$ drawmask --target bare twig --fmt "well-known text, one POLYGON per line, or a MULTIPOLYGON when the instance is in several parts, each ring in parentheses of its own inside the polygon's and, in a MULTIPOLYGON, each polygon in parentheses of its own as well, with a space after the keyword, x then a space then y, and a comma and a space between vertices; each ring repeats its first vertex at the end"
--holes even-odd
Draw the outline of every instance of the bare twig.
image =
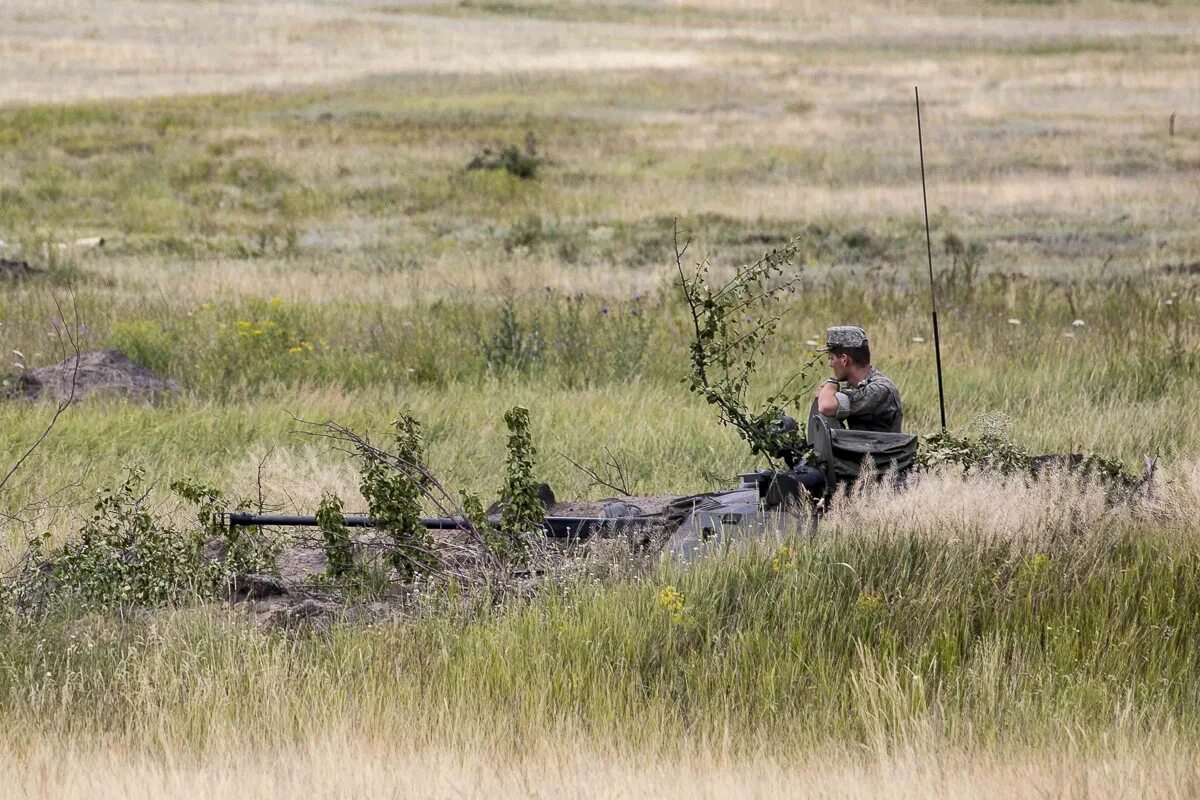
MULTIPOLYGON (((701 314, 698 302, 690 288, 682 263, 683 258, 690 244, 690 241, 685 242, 681 248, 679 241, 680 233, 678 226, 678 218, 674 220, 673 237, 673 243, 676 265, 685 301, 688 306, 693 325, 696 343, 702 339, 700 320, 701 314)), ((707 383, 707 377, 703 360, 697 360, 696 367, 698 375, 702 382, 707 383)))
POLYGON ((258 514, 263 514, 265 507, 262 479, 264 466, 267 460, 274 452, 274 448, 270 448, 263 456, 258 463, 256 477, 257 501, 258 514))
POLYGON ((74 321, 74 330, 66 324, 62 306, 57 296, 50 293, 58 313, 58 318, 64 320, 62 327, 54 326, 66 361, 66 345, 63 341, 64 332, 73 352, 74 361, 68 395, 65 399, 59 402, 53 415, 41 433, 16 461, 0 480, 0 492, 4 489, 21 467, 46 439, 54 428, 62 415, 75 401, 81 354, 81 349, 77 334, 81 326, 76 296, 73 289, 69 289, 74 321))
POLYGON ((67 493, 81 488, 92 470, 93 465, 89 462, 83 468, 81 473, 78 477, 55 489, 42 498, 30 501, 20 508, 13 512, 0 512, 0 518, 9 522, 27 525, 32 525, 35 519, 48 512, 59 511, 73 507, 75 503, 70 499, 59 499, 67 493), (25 517, 28 512, 33 517, 25 517))
MULTIPOLYGON (((458 524, 458 530, 471 540, 493 566, 499 566, 500 560, 486 540, 482 532, 477 530, 458 500, 454 498, 437 477, 423 465, 405 460, 395 454, 377 447, 370 443, 369 439, 338 423, 328 420, 321 424, 292 416, 301 427, 295 431, 304 435, 327 439, 350 446, 335 448, 356 456, 366 454, 400 472, 421 487, 422 494, 426 501, 436 509, 439 515, 456 520, 458 524)), ((443 558, 431 553, 441 567, 439 571, 450 574, 443 558)))
POLYGON ((608 488, 623 496, 629 497, 633 494, 629 486, 624 466, 606 445, 605 450, 607 457, 605 465, 608 471, 607 476, 603 476, 596 470, 580 464, 560 451, 555 451, 558 455, 591 479, 590 485, 608 488))

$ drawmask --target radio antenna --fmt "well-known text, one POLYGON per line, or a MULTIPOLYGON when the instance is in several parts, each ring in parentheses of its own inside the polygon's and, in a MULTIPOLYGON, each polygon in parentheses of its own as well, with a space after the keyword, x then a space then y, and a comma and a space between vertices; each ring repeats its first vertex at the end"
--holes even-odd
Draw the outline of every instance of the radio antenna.
POLYGON ((914 86, 918 135, 924 216, 927 245, 928 272, 930 288, 931 311, 934 343, 941 427, 944 432, 947 428, 942 367, 935 280, 932 263, 932 249, 929 219, 920 110, 919 88, 914 86))

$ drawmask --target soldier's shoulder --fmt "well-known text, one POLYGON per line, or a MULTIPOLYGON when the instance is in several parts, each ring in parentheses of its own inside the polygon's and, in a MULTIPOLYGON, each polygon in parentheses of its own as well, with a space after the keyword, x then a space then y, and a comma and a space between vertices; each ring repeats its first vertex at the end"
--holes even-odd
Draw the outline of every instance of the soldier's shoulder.
POLYGON ((885 386, 897 392, 898 394, 898 387, 886 374, 876 369, 869 377, 866 382, 873 383, 885 386))

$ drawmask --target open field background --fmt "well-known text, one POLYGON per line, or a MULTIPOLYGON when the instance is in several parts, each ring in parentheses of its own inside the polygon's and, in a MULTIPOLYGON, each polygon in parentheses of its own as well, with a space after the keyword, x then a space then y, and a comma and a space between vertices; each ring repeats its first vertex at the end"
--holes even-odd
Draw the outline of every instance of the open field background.
MULTIPOLYGON (((557 779, 576 788, 667 786, 725 745, 721 729, 743 733, 748 748, 712 761, 712 779, 738 783, 759 757, 803 765, 824 746, 842 754, 838 774, 877 794, 897 772, 921 792, 984 794, 1013 783, 1003 748, 1021 748, 1031 787, 1060 795, 1194 792, 1195 675, 1193 466, 1200 452, 1200 312, 1200 18, 1193 3, 858 3, 847 9, 792 2, 41 2, 0 7, 0 253, 51 269, 38 280, 0 285, 0 348, 8 374, 58 361, 54 294, 74 293, 90 347, 116 347, 185 387, 181 397, 155 407, 99 401, 73 407, 0 499, 13 556, 28 533, 66 537, 125 463, 142 463, 160 485, 186 474, 253 497, 260 463, 267 503, 308 512, 327 488, 358 508, 357 477, 343 458, 291 432, 293 415, 379 431, 403 407, 427 423, 433 469, 451 484, 495 496, 508 405, 530 407, 544 476, 562 497, 604 495, 555 452, 593 462, 610 446, 643 492, 687 492, 720 486, 754 461, 684 389, 685 321, 671 285, 673 220, 718 272, 800 236, 803 282, 764 374, 764 385, 804 364, 827 324, 857 322, 871 331, 878 363, 904 390, 907 429, 929 434, 937 428, 911 87, 921 84, 951 425, 961 431, 982 411, 1010 415, 1016 440, 1035 451, 1095 450, 1139 467, 1142 454, 1161 454, 1171 509, 1142 509, 1112 531, 1101 500, 1025 499, 1082 510, 1049 586, 1062 618, 973 617, 1013 600, 982 548, 961 552, 962 595, 948 601, 923 565, 850 588, 819 617, 806 618, 831 565, 896 557, 892 550, 814 548, 805 590, 772 585, 772 553, 757 560, 758 579, 674 574, 567 596, 602 609, 591 623, 550 606, 473 625, 442 619, 423 629, 346 630, 332 652, 196 616, 117 624, 106 658, 67 656, 77 629, 48 634, 49 650, 19 627, 6 631, 2 694, 32 794, 121 790, 142 771, 168 788, 208 753, 200 785, 312 786, 319 776, 261 769, 254 747, 220 756, 214 745, 241 729, 236 704, 270 715, 280 732, 261 758, 344 760, 345 747, 435 753, 430 771, 468 752, 506 761, 514 743, 576 725, 597 749, 595 763, 568 759, 557 779), (880 623, 897 638, 872 638, 850 623, 801 659, 768 645, 842 619, 875 597, 924 597, 936 615, 880 623), (406 682, 389 670, 355 684, 362 663, 399 663, 421 675, 423 636, 459 649, 439 667, 493 676, 495 693, 406 682), (538 676, 500 666, 528 652, 567 654, 611 671, 531 696, 538 676), (647 617, 659 585, 687 582, 710 617, 695 640, 647 617), (870 682, 888 682, 894 717, 929 733, 911 753, 892 722, 834 726, 870 682), (522 146, 530 136, 546 160, 534 180, 465 167, 484 147, 522 146), (447 710, 481 722, 472 742, 387 732, 447 710), (56 735, 78 742, 71 756, 112 778, 99 788, 39 767, 56 735), (1090 631, 1060 653, 1034 632, 1038 625, 1090 631), (695 752, 620 746, 638 727, 695 752), (830 724, 803 738, 795 708, 823 708, 830 724), (643 630, 638 639, 567 640, 570 630, 643 630), (1117 666, 1104 660, 1124 634, 1146 658, 1117 666), (1145 738, 1164 741, 1159 760, 1112 753, 1145 738), (997 670, 1021 676, 1008 695, 984 702, 997 670), (746 665, 718 689, 704 676, 733 657, 746 665), (814 662, 846 677, 805 690, 814 662), (1055 771, 1056 759, 1075 746, 1080 773, 1055 771), (214 699, 202 716, 187 702, 204 685, 214 699), (1158 588, 1147 606, 1122 574, 1158 588), (1013 644, 977 647, 981 634, 1011 635, 1013 644), (56 246, 103 235, 100 251, 56 246), (944 665, 946 636, 961 644, 960 661, 944 665), (721 705, 728 686, 743 686, 746 703, 721 705), (1110 535, 1142 542, 1109 552, 1110 535), (624 707, 603 703, 638 684, 624 707), (1134 597, 1125 613, 1099 602, 1134 597), (777 627, 747 631, 756 613, 777 627), (944 756, 947 774, 919 767, 944 756)), ((854 536, 917 536, 917 565, 968 529, 1027 542, 995 558, 1011 567, 1054 549, 1036 536, 1060 523, 1018 514, 1012 486, 988 493, 951 483, 912 502, 973 497, 979 516, 956 504, 909 526, 848 529, 854 536)), ((53 406, 0 402, 0 452, 14 456, 40 432, 53 406)), ((555 786, 555 775, 465 772, 463 793, 508 792, 515 779, 555 786)), ((788 766, 762 777, 761 794, 810 772, 788 766)), ((395 786, 363 757, 366 786, 395 786)), ((841 782, 820 775, 811 790, 839 797, 841 782)))

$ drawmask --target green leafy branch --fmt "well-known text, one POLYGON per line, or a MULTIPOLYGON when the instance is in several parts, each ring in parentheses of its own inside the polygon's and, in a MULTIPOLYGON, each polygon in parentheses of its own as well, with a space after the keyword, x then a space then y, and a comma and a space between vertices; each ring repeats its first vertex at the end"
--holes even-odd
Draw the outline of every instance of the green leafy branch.
POLYGON ((801 406, 804 392, 793 387, 805 378, 809 364, 799 370, 755 407, 750 402, 750 392, 766 348, 777 332, 782 316, 778 303, 783 295, 795 293, 799 277, 788 272, 799 248, 796 241, 768 253, 750 265, 739 266, 727 281, 716 285, 711 279, 707 260, 699 262, 689 271, 682 264, 689 243, 681 244, 677 225, 673 236, 679 286, 691 317, 693 337, 689 350, 691 370, 686 380, 689 390, 717 408, 721 423, 735 428, 755 453, 770 458, 784 450, 798 448, 803 441, 803 429, 786 430, 779 422, 789 409, 801 406))

